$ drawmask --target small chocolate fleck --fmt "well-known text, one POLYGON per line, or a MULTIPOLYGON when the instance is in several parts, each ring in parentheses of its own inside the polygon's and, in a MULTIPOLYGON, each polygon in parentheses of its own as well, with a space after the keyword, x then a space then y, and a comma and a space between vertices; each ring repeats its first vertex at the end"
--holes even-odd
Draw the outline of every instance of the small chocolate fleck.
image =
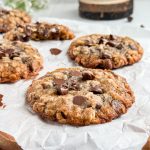
POLYGON ((145 26, 141 24, 140 26, 141 28, 145 28, 145 26))
POLYGON ((28 35, 23 35, 25 36, 21 36, 20 35, 19 40, 23 42, 28 42, 29 40, 30 39, 28 35))
POLYGON ((65 83, 65 80, 63 79, 55 79, 53 80, 56 86, 57 85, 61 85, 65 83))
POLYGON ((71 72, 70 70, 70 75, 73 76, 81 76, 83 74, 79 71, 72 70, 71 72))
POLYGON ((119 44, 115 47, 120 50, 123 48, 122 44, 119 44))
POLYGON ((103 94, 103 92, 102 88, 98 85, 91 87, 90 91, 94 93, 95 94, 103 94))
POLYGON ((101 107, 101 105, 100 104, 96 104, 95 108, 98 109, 102 108, 101 107))
POLYGON ((81 79, 86 80, 93 80, 95 78, 94 74, 90 71, 84 71, 82 72, 82 76, 83 78, 81 79))
POLYGON ((69 80, 68 84, 69 82, 69 89, 72 90, 79 90, 80 89, 80 85, 78 81, 74 79, 70 79, 72 80, 69 80))
POLYGON ((127 18, 128 22, 132 22, 133 18, 134 17, 130 16, 127 18))
POLYGON ((103 38, 102 36, 99 40, 98 44, 103 44, 104 42, 103 38))
POLYGON ((114 35, 110 34, 109 37, 110 40, 115 40, 116 38, 114 35))
POLYGON ((61 50, 57 48, 51 48, 50 51, 52 55, 57 55, 61 53, 61 50))
POLYGON ((81 106, 84 105, 87 99, 86 97, 82 96, 75 96, 73 99, 73 104, 81 106))

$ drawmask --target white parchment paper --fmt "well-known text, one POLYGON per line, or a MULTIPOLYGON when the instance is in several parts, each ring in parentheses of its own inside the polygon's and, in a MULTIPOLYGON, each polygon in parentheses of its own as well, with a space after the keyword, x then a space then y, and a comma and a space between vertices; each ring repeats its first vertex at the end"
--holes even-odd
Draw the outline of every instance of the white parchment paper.
MULTIPOLYGON (((124 36, 129 36, 140 42, 143 47, 145 51, 142 60, 134 65, 115 70, 115 72, 125 77, 135 93, 136 101, 126 114, 117 119, 112 121, 112 122, 100 125, 93 125, 82 127, 76 127, 68 125, 63 125, 53 122, 48 123, 43 121, 35 114, 30 111, 27 107, 25 101, 25 93, 32 80, 27 81, 23 80, 13 84, 0 84, 0 94, 3 94, 4 96, 3 100, 6 105, 6 108, 0 110, 0 130, 7 132, 13 135, 16 139, 18 143, 22 146, 24 150, 140 150, 146 141, 150 130, 150 31, 130 26, 106 26, 90 24, 86 24, 81 22, 77 22, 66 20, 43 18, 42 21, 44 20, 53 23, 59 23, 64 24, 70 27, 75 33, 76 37, 87 34, 94 33, 99 33, 116 34, 124 36)), ((47 72, 62 67, 76 66, 68 57, 66 53, 68 48, 71 41, 50 41, 38 42, 30 41, 29 43, 36 47, 44 58, 44 68, 36 78, 37 78, 43 75, 47 72), (50 48, 59 48, 63 52, 56 56, 50 54, 50 48)))

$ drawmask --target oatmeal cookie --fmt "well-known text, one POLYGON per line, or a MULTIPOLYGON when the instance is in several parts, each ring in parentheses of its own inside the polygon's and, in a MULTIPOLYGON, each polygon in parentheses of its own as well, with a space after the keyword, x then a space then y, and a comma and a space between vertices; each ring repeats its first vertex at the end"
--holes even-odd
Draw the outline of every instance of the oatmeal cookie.
POLYGON ((35 23, 29 24, 24 26, 20 26, 12 30, 4 35, 4 38, 13 41, 17 40, 26 41, 28 39, 39 41, 37 40, 69 40, 74 38, 74 35, 72 31, 67 27, 63 25, 53 24, 51 24, 43 22, 37 22, 35 23))
POLYGON ((143 49, 140 45, 139 43, 128 37, 121 37, 113 35, 109 35, 91 34, 93 35, 89 35, 81 37, 72 42, 68 51, 68 53, 71 59, 76 60, 74 61, 78 63, 85 67, 90 68, 98 68, 113 69, 122 67, 128 65, 134 64, 134 63, 139 61, 141 58, 143 54, 143 49))
POLYGON ((36 113, 46 120, 52 120, 64 124, 79 125, 100 124, 104 123, 109 122, 114 119, 119 117, 123 114, 127 112, 128 108, 131 107, 134 102, 134 95, 128 84, 124 78, 118 75, 117 75, 110 71, 98 69, 78 68, 62 68, 48 73, 44 76, 38 79, 39 80, 34 80, 30 86, 27 91, 26 98, 27 102, 36 113))
POLYGON ((27 23, 30 23, 31 21, 31 17, 25 12, 18 10, 12 10, 0 9, 0 33, 4 33, 9 31, 19 25, 23 25, 27 23))
POLYGON ((32 46, 19 41, 9 42, 11 41, 2 41, 4 42, 0 42, 0 83, 9 82, 14 82, 21 79, 27 79, 32 77, 38 74, 39 71, 42 67, 42 58, 38 52, 37 49, 30 47, 32 46))

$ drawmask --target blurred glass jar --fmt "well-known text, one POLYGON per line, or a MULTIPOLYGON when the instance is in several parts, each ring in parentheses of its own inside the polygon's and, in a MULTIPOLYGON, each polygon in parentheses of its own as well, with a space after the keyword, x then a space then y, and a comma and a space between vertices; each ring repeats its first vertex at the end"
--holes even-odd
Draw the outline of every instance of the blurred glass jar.
POLYGON ((128 17, 133 13, 133 0, 79 0, 79 12, 80 16, 85 18, 99 20, 110 20, 119 19, 123 18, 128 17))

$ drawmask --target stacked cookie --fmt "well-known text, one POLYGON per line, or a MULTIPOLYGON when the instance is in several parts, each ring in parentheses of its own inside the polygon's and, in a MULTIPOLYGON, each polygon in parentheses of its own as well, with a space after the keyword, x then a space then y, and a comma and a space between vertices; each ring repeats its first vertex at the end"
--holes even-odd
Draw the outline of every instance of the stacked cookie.
MULTIPOLYGON (((50 120, 65 124, 78 125, 84 125, 105 123, 119 117, 123 114, 127 112, 128 108, 130 108, 134 102, 135 98, 133 92, 127 82, 126 79, 106 69, 116 69, 127 65, 131 65, 140 60, 143 54, 143 49, 139 43, 128 37, 122 37, 114 35, 93 34, 80 37, 73 41, 68 49, 68 56, 77 63, 83 67, 64 68, 55 70, 36 80, 34 80, 28 89, 26 95, 27 102, 36 113, 46 120, 50 120)), ((21 79, 28 79, 37 75, 39 71, 43 68, 43 59, 37 49, 26 43, 23 43, 32 40, 39 41, 48 40, 70 40, 75 37, 73 32, 67 26, 56 24, 51 24, 44 22, 39 22, 33 23, 28 19, 22 23, 15 22, 9 27, 10 24, 4 24, 4 20, 11 20, 11 12, 15 13, 15 11, 8 11, 5 14, 3 9, 1 11, 0 27, 6 27, 7 31, 1 28, 0 32, 6 32, 3 36, 5 40, 0 43, 0 82, 3 83, 15 82, 21 79)), ((16 17, 21 17, 16 15, 12 15, 16 17)), ((27 13, 23 15, 27 17, 27 13)))

